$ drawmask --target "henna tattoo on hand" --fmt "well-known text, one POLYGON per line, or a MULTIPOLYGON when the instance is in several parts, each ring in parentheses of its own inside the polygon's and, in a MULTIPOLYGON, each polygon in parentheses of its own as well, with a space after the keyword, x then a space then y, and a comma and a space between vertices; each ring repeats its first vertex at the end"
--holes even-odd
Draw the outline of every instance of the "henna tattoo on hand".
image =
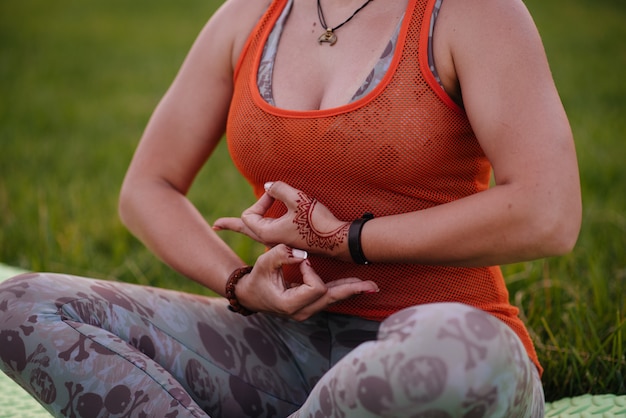
POLYGON ((317 200, 313 199, 301 192, 298 193, 300 199, 296 200, 297 206, 293 223, 295 224, 300 235, 311 248, 319 248, 325 250, 332 250, 339 245, 346 239, 349 227, 349 223, 343 224, 334 230, 326 232, 318 229, 313 225, 312 216, 318 202, 317 200))

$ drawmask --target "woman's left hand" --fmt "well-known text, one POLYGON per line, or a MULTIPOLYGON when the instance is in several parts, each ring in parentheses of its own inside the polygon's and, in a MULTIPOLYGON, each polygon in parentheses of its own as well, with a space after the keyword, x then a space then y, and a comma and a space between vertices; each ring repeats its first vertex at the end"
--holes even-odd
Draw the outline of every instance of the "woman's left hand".
POLYGON ((311 253, 349 259, 348 253, 347 238, 350 222, 339 221, 323 204, 299 190, 292 187, 283 182, 274 182, 265 184, 266 193, 253 205, 242 213, 241 218, 221 218, 216 220, 213 225, 214 230, 230 230, 242 233, 270 248, 278 244, 285 244, 292 247, 303 249, 311 253), (270 218, 263 216, 277 199, 286 205, 287 212, 279 218, 270 218))

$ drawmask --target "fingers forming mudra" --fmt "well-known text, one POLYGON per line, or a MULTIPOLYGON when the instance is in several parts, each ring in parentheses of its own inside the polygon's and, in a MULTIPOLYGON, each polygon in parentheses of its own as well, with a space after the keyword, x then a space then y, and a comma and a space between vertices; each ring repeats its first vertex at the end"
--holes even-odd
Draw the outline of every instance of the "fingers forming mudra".
POLYGON ((276 314, 298 320, 303 320, 337 302, 360 294, 378 292, 378 287, 374 282, 361 280, 357 278, 345 278, 325 283, 314 270, 307 259, 307 252, 291 248, 281 244, 276 246, 259 257, 254 267, 248 276, 242 279, 237 286, 237 295, 239 302, 249 310, 276 314), (295 264, 299 266, 302 277, 302 283, 293 284, 284 282, 282 266, 295 264))
POLYGON ((241 218, 221 218, 215 221, 214 230, 230 230, 242 233, 259 242, 271 247, 281 243, 318 254, 331 255, 347 238, 350 223, 338 220, 321 202, 303 192, 281 182, 266 183, 265 188, 266 192, 257 202, 243 212, 241 218), (279 218, 271 218, 264 216, 276 200, 281 201, 287 207, 287 212, 279 218))

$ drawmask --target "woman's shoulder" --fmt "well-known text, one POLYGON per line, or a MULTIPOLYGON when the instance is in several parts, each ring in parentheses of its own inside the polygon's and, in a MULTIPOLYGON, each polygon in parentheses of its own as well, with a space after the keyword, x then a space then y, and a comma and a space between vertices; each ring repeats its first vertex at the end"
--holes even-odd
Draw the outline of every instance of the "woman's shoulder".
POLYGON ((442 34, 451 39, 455 37, 471 42, 484 37, 490 39, 497 34, 534 32, 536 28, 528 10, 522 0, 444 0, 441 7, 440 16, 437 25, 441 21, 446 29, 442 34))
POLYGON ((222 20, 232 27, 239 27, 253 25, 256 23, 274 0, 225 0, 216 12, 214 18, 222 20))
POLYGON ((531 49, 541 48, 541 42, 532 18, 522 0, 444 0, 437 21, 433 38, 435 59, 437 69, 446 89, 457 102, 461 102, 461 88, 459 84, 460 72, 466 69, 481 69, 492 59, 507 61, 510 55, 531 49), (471 63, 469 67, 462 64, 471 63))
POLYGON ((273 0, 226 0, 211 18, 208 25, 213 27, 213 32, 222 39, 222 42, 229 43, 232 47, 232 54, 235 60, 238 56, 251 32, 265 12, 273 0))

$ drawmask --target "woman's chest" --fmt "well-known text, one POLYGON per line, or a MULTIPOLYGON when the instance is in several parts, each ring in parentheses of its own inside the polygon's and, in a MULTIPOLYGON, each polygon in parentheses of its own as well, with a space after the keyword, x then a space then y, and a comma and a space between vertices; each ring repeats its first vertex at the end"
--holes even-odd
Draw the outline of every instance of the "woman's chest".
POLYGON ((352 13, 350 8, 333 8, 334 4, 330 2, 322 2, 318 4, 327 6, 323 13, 325 17, 321 23, 316 2, 295 0, 280 37, 274 64, 272 83, 274 102, 277 107, 294 110, 313 110, 333 108, 347 104, 365 81, 388 45, 407 7, 407 0, 383 2, 370 2, 351 19, 342 25, 340 24, 352 13), (335 43, 319 42, 319 37, 325 33, 325 28, 332 28, 341 25, 333 31, 333 36, 337 38, 335 43))

